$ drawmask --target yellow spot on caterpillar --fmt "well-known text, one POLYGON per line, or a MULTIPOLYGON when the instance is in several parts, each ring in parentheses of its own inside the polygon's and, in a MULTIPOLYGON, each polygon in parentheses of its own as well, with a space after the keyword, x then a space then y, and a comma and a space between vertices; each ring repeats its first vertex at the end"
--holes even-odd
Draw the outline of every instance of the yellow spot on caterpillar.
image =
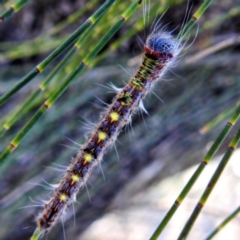
POLYGON ((66 201, 67 200, 67 196, 65 194, 61 194, 59 198, 61 201, 66 201))
POLYGON ((98 139, 103 141, 104 140, 106 139, 107 135, 105 132, 100 131, 98 134, 98 139))
POLYGON ((118 121, 119 117, 119 114, 116 112, 111 112, 110 115, 111 120, 114 121, 118 121))
POLYGON ((91 162, 92 160, 92 155, 88 153, 84 155, 84 158, 85 162, 91 162))
POLYGON ((73 174, 72 177, 71 177, 74 182, 78 182, 79 181, 79 177, 77 175, 73 174))

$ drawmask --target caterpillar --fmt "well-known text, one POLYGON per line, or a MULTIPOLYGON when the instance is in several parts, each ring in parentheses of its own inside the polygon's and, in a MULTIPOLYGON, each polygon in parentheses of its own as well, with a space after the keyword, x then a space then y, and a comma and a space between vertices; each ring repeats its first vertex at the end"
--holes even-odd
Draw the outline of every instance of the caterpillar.
POLYGON ((153 33, 147 38, 144 48, 144 52, 142 58, 142 62, 127 84, 122 89, 117 90, 117 94, 95 128, 79 151, 73 159, 62 179, 60 183, 56 188, 50 200, 45 205, 43 210, 37 218, 37 230, 43 234, 51 229, 53 226, 63 214, 69 204, 75 200, 77 192, 86 182, 93 168, 99 164, 108 147, 112 145, 123 128, 129 121, 138 108, 142 106, 142 100, 150 91, 157 80, 159 80, 181 52, 183 46, 180 40, 176 40, 171 34, 155 29, 153 33))

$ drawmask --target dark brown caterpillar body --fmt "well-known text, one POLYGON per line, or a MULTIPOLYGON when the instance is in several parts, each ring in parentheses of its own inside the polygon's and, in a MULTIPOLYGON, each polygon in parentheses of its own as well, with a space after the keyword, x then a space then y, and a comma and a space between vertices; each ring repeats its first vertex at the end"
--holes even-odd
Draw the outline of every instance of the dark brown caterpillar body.
POLYGON ((116 96, 106 112, 104 117, 102 117, 99 123, 73 160, 66 172, 61 182, 55 191, 49 202, 44 206, 44 210, 39 216, 37 220, 38 228, 43 232, 49 230, 57 221, 62 215, 66 208, 75 198, 76 194, 86 181, 93 167, 99 163, 108 146, 114 142, 124 125, 128 122, 132 115, 140 105, 140 101, 144 98, 158 78, 165 72, 167 66, 169 65, 179 52, 176 46, 177 44, 170 35, 153 34, 147 41, 144 51, 143 59, 142 63, 137 70, 135 74, 128 83, 116 96))

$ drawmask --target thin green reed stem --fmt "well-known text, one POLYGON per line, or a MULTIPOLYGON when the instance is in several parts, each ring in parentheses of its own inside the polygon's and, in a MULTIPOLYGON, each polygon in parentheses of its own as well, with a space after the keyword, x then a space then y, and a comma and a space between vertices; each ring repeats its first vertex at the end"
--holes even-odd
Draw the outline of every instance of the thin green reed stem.
MULTIPOLYGON (((56 48, 71 35, 69 34, 63 37, 55 36, 51 39, 51 35, 54 35, 64 28, 69 24, 75 22, 84 12, 94 8, 99 0, 91 0, 82 8, 68 17, 68 18, 52 28, 38 36, 37 38, 23 42, 20 45, 15 42, 8 42, 0 44, 0 49, 4 50, 4 53, 0 57, 0 62, 8 61, 8 59, 14 59, 22 57, 27 57, 44 52, 48 52, 53 50, 56 48)), ((109 28, 110 22, 108 21, 105 28, 109 28)), ((118 6, 119 4, 114 5, 118 6)))
POLYGON ((43 33, 44 37, 46 35, 54 35, 58 33, 63 29, 69 25, 70 24, 76 22, 79 18, 81 16, 86 12, 90 10, 95 6, 96 6, 96 3, 100 1, 99 0, 95 0, 93 1, 89 1, 83 6, 85 7, 78 10, 72 14, 65 20, 61 22, 55 26, 45 33, 43 33))
POLYGON ((213 19, 211 19, 205 22, 201 27, 200 32, 208 30, 213 28, 217 26, 218 25, 219 27, 222 23, 230 18, 232 18, 238 16, 240 13, 240 7, 234 6, 230 11, 222 13, 222 14, 218 16, 213 19))
POLYGON ((12 125, 33 107, 36 105, 32 104, 37 97, 42 93, 44 93, 47 87, 59 71, 71 60, 74 55, 79 49, 82 44, 86 41, 87 37, 91 34, 94 29, 96 25, 102 17, 103 15, 93 24, 94 25, 90 28, 89 28, 84 36, 77 41, 73 47, 67 54, 53 70, 43 82, 39 85, 38 89, 34 91, 26 101, 16 110, 14 110, 12 115, 6 119, 2 125, 3 125, 3 129, 0 130, 0 136, 3 136, 4 133, 12 127, 12 125))
POLYGON ((217 168, 209 182, 199 201, 195 207, 195 208, 187 222, 184 227, 177 240, 181 240, 186 239, 196 220, 201 211, 205 204, 212 191, 223 171, 233 153, 237 146, 239 142, 240 138, 240 128, 237 132, 237 133, 230 143, 227 150, 217 168))
MULTIPOLYGON (((142 3, 138 0, 131 4, 127 9, 121 16, 117 22, 102 38, 95 47, 92 52, 90 52, 76 68, 66 79, 59 87, 43 104, 36 113, 27 123, 21 130, 17 135, 11 142, 9 145, 0 156, 0 163, 2 163, 11 152, 17 148, 23 138, 32 127, 38 120, 54 103, 63 93, 68 87, 71 82, 76 79, 77 76, 79 76, 83 69, 89 65, 92 60, 120 28, 123 24, 135 11, 140 3, 142 3)), ((96 18, 91 17, 91 21, 94 22, 96 21, 96 18)))
POLYGON ((17 12, 25 6, 30 0, 20 0, 18 1, 10 6, 11 7, 8 7, 5 11, 0 14, 0 22, 2 22, 6 20, 12 16, 13 14, 17 12))
MULTIPOLYGON (((91 64, 92 67, 96 66, 99 63, 112 51, 116 50, 121 45, 124 40, 128 39, 134 35, 139 31, 143 30, 144 26, 145 27, 144 23, 144 19, 142 18, 136 23, 134 28, 130 28, 124 35, 110 45, 109 48, 104 51, 104 52, 97 56, 91 64)), ((161 13, 159 12, 163 12, 163 11, 165 4, 159 9, 160 8, 156 5, 159 5, 159 3, 155 3, 151 8, 150 12, 149 13, 149 22, 151 22, 154 17, 155 15, 156 17, 156 12, 161 13)))
POLYGON ((157 228, 153 234, 150 239, 153 240, 157 239, 168 223, 182 202, 204 169, 205 167, 210 161, 217 151, 227 135, 235 124, 239 118, 240 114, 240 103, 233 115, 229 120, 228 122, 215 141, 195 171, 192 176, 183 189, 180 194, 171 207, 157 228))
POLYGON ((7 100, 8 101, 11 96, 18 91, 34 78, 37 74, 43 72, 48 65, 65 50, 75 42, 85 30, 89 28, 93 24, 92 19, 96 20, 108 9, 112 6, 115 1, 116 0, 107 0, 97 11, 78 28, 73 34, 54 51, 38 65, 33 69, 16 84, 11 90, 0 97, 0 106, 4 104, 7 100))
POLYGON ((179 40, 180 39, 186 36, 195 24, 200 18, 202 15, 206 10, 212 2, 212 0, 205 0, 195 13, 193 15, 189 21, 186 25, 180 32, 178 35, 179 40))
POLYGON ((237 216, 240 211, 240 205, 236 210, 229 215, 217 228, 204 240, 209 240, 211 239, 222 229, 235 217, 237 216))
MULTIPOLYGON (((204 2, 194 14, 189 22, 184 27, 179 33, 177 38, 180 39, 186 36, 198 20, 209 6, 211 4, 212 0, 206 0, 208 1, 204 1, 204 2)), ((109 52, 110 50, 114 50, 117 49, 124 39, 126 39, 133 35, 137 32, 137 29, 142 29, 142 26, 144 26, 144 23, 143 18, 138 24, 137 28, 133 28, 129 30, 127 34, 122 37, 112 44, 109 49, 108 49, 100 55, 92 62, 92 66, 94 66, 100 62, 109 52)), ((151 17, 151 16, 155 16, 155 12, 157 8, 154 8, 154 5, 151 9, 150 14, 150 19, 151 17)))
POLYGON ((5 132, 9 130, 16 121, 24 116, 31 108, 35 106, 34 102, 37 97, 38 97, 42 90, 40 88, 30 95, 30 97, 18 108, 13 110, 13 114, 7 117, 7 119, 2 123, 2 127, 0 130, 0 137, 2 137, 5 133, 5 132))
MULTIPOLYGON (((223 112, 213 119, 208 123, 200 129, 201 134, 202 133, 204 133, 208 132, 208 131, 216 126, 221 122, 232 114, 233 114, 234 110, 235 109, 231 107, 231 108, 228 109, 223 112)), ((239 103, 240 105, 240 101, 239 100, 236 104, 236 107, 239 103)))

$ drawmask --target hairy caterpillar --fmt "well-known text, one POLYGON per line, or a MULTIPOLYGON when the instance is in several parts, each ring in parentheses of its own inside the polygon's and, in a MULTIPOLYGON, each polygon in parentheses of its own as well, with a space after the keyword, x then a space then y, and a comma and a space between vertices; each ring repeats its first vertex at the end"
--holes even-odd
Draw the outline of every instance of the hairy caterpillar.
MULTIPOLYGON (((173 85, 177 84, 178 85, 174 93, 180 98, 185 96, 186 101, 183 105, 184 105, 184 111, 179 107, 179 103, 171 112, 171 102, 167 100, 170 98, 172 102, 174 98, 170 89, 161 93, 161 97, 167 102, 163 106, 159 107, 160 104, 156 104, 156 102, 153 102, 155 98, 149 99, 148 105, 147 107, 150 112, 151 117, 147 117, 146 124, 148 128, 144 132, 144 122, 137 123, 138 126, 134 128, 134 134, 129 135, 131 139, 129 143, 126 135, 121 137, 126 137, 123 141, 120 139, 121 143, 118 146, 120 152, 124 149, 124 153, 120 153, 121 157, 120 163, 116 163, 114 157, 114 152, 111 157, 112 150, 108 156, 104 156, 105 161, 106 176, 107 182, 101 186, 103 179, 100 179, 95 182, 96 178, 98 178, 98 174, 92 174, 93 180, 93 186, 90 191, 95 191, 96 194, 91 198, 91 204, 87 199, 85 202, 87 192, 81 193, 81 204, 84 204, 77 213, 79 213, 77 217, 79 221, 78 227, 74 228, 71 220, 66 222, 66 229, 68 229, 68 234, 73 230, 79 234, 82 230, 88 228, 88 224, 85 216, 93 215, 95 210, 95 217, 91 217, 95 220, 101 217, 101 215, 98 210, 100 203, 102 208, 100 209, 100 213, 103 212, 109 211, 109 207, 106 210, 104 206, 108 206, 112 207, 111 200, 109 196, 116 194, 121 196, 128 201, 128 196, 124 196, 121 192, 121 187, 118 183, 124 173, 125 181, 130 182, 132 178, 134 178, 136 174, 139 170, 138 169, 139 164, 142 164, 142 168, 141 171, 146 171, 151 165, 152 161, 156 162, 157 166, 166 164, 171 165, 173 169, 180 168, 180 160, 179 158, 180 154, 175 154, 175 158, 170 155, 177 152, 178 141, 182 143, 187 139, 186 132, 182 130, 186 130, 184 122, 186 122, 188 126, 192 126, 193 124, 196 129, 198 126, 197 121, 194 120, 197 118, 191 118, 189 115, 188 103, 193 105, 200 110, 203 109, 194 101, 199 101, 196 97, 197 94, 190 96, 190 94, 185 94, 189 88, 191 91, 198 79, 204 79, 205 75, 201 75, 199 69, 198 70, 199 75, 195 78, 191 77, 189 82, 185 76, 184 78, 184 82, 186 78, 186 82, 184 86, 184 94, 179 87, 179 84, 182 84, 183 81, 176 81, 178 82, 173 85), (177 121, 165 117, 168 113, 172 114, 176 117, 179 112, 182 119, 177 129, 171 129, 170 125, 175 123, 177 121), (174 144, 169 144, 169 142, 165 141, 167 135, 167 140, 170 140, 168 136, 173 133, 174 135, 174 144), (105 200, 104 205, 102 200, 105 196, 104 194, 106 188, 108 193, 108 198, 103 199, 105 200), (177 163, 169 161, 169 159, 179 160, 179 162, 177 163), (157 140, 153 140, 153 135, 160 138, 157 140), (114 177, 113 181, 109 181, 109 176, 114 177), (181 131, 181 135, 180 133, 176 138, 176 132, 181 131), (147 150, 142 146, 151 146, 147 150), (68 227, 71 227, 71 230, 69 231, 68 227), (153 153, 158 153, 155 155, 151 154, 153 153), (151 142, 147 139, 150 138, 151 142), (117 166, 113 168, 112 166, 117 166), (167 96, 166 98, 165 93, 167 96), (152 141, 154 144, 153 146, 152 141), (166 148, 165 143, 167 146, 166 148)), ((70 154, 67 155, 65 150, 63 154, 59 154, 60 151, 63 151, 59 147, 57 143, 63 139, 59 136, 55 136, 56 140, 52 147, 47 141, 51 138, 49 128, 55 129, 50 123, 44 128, 44 118, 42 123, 41 121, 41 127, 45 130, 41 132, 43 132, 45 141, 44 142, 41 136, 41 143, 45 143, 45 147, 43 144, 34 144, 30 140, 27 145, 29 151, 24 151, 28 153, 27 157, 25 152, 24 155, 20 152, 16 153, 19 154, 14 158, 21 161, 24 159, 25 163, 29 163, 31 160, 31 165, 34 165, 39 179, 37 182, 40 182, 42 178, 46 179, 48 181, 53 182, 52 171, 43 171, 42 167, 56 160, 55 153, 62 155, 57 158, 58 163, 66 164, 66 161, 70 162, 69 159, 70 154), (35 149, 37 146, 38 152, 35 152, 34 156, 35 157, 31 156, 31 151, 35 149), (43 151, 43 157, 38 153, 43 151), (39 156, 36 159, 35 156, 39 156)), ((83 115, 92 120, 92 116, 98 117, 98 114, 92 114, 91 110, 88 112, 86 112, 86 108, 90 109, 89 103, 89 98, 85 99, 83 105, 81 102, 81 98, 83 98, 83 94, 78 90, 74 91, 79 93, 74 95, 72 91, 69 91, 70 94, 67 93, 67 97, 71 96, 71 100, 75 100, 78 104, 78 108, 75 108, 77 110, 74 116, 67 113, 72 113, 71 108, 74 108, 73 101, 70 101, 67 106, 68 99, 64 97, 61 104, 56 108, 57 111, 62 113, 68 116, 68 124, 62 124, 63 118, 58 116, 55 112, 49 114, 54 115, 55 119, 54 123, 54 127, 56 126, 56 131, 62 136, 66 134, 63 130, 64 126, 71 127, 72 133, 81 138, 82 133, 79 134, 80 129, 79 124, 72 124, 72 122, 77 122, 78 117, 83 115), (56 119, 58 119, 57 121, 63 125, 57 125, 56 119)), ((13 178, 17 179, 18 185, 16 189, 19 192, 21 192, 21 199, 25 199, 25 201, 29 202, 29 199, 23 184, 21 187, 20 183, 22 183, 19 178, 21 170, 18 166, 14 168, 18 171, 18 177, 10 171, 3 175, 6 177, 12 176, 13 178)), ((4 201, 8 203, 9 206, 11 202, 16 206, 19 204, 24 205, 20 201, 19 194, 18 196, 14 191, 14 195, 4 197, 4 201), (10 199, 11 201, 7 201, 10 199)), ((25 228, 28 224, 25 223, 23 218, 25 214, 25 217, 31 210, 31 215, 36 214, 28 207, 28 211, 24 211, 22 217, 17 221, 23 223, 25 228)), ((97 79, 91 78, 99 83, 102 83, 101 75, 98 72, 101 68, 97 68, 94 70, 95 76, 97 71, 97 79)), ((205 84, 207 89, 204 93, 200 93, 199 90, 196 92, 202 95, 204 99, 204 105, 207 98, 209 100, 209 96, 206 97, 205 92, 208 93, 209 88, 209 84, 205 84)), ((90 88, 91 81, 86 81, 88 78, 84 76, 85 82, 88 82, 88 89, 83 90, 84 93, 88 93, 93 91, 91 87, 90 88)), ((103 77, 103 79, 110 80, 121 80, 120 77, 115 79, 117 69, 114 69, 114 77, 103 77)), ((132 189, 136 193, 130 192, 130 197, 134 197, 139 192, 139 188, 132 189)), ((35 196, 36 198, 39 193, 38 189, 33 189, 34 193, 30 192, 30 196, 35 196)), ((163 170, 160 175, 158 172, 159 178, 163 178, 166 174, 167 171, 163 170)), ((28 174, 31 174, 28 166, 25 171, 22 177, 24 177, 28 174)), ((104 72, 109 72, 105 70, 106 69, 113 69, 113 67, 108 65, 106 68, 104 68, 104 72)), ((68 214, 63 216, 66 220, 71 214, 71 209, 68 214)), ((58 228, 54 228, 52 234, 52 236, 56 238, 55 232, 58 228)), ((154 175, 152 172, 148 176, 154 179, 154 175)), ((9 222, 5 216, 2 216, 5 222, 9 222)), ((82 91, 82 83, 77 85, 82 91)), ((205 38, 200 38, 200 41, 204 41, 205 38)), ((184 68, 181 65, 181 71, 184 71, 184 68)), ((2 188, 2 193, 5 194, 4 188, 2 188)), ((5 208, 6 204, 4 206, 4 211, 9 211, 5 208)), ((35 182, 34 178, 29 181, 35 182)), ((95 227, 94 231, 99 233, 95 227)), ((192 71, 187 71, 189 75, 192 71)), ((77 89, 75 84, 73 89, 77 89)), ((92 96, 94 94, 88 94, 88 96, 92 96)), ((192 141, 195 145, 196 145, 196 141, 192 141)), ((187 155, 193 157, 191 153, 187 155)), ((103 95, 107 97, 106 92, 103 95)), ((203 72, 207 72, 205 68, 203 72)), ((32 216, 28 219, 32 220, 32 216)), ((4 238, 10 239, 8 236, 4 238)), ((161 88, 163 85, 166 83, 162 83, 161 88)), ((188 144, 183 145, 188 147, 188 144)), ((67 134, 69 137, 69 130, 67 134)), ((121 75, 117 72, 118 76, 121 75)), ((29 176, 25 179, 28 180, 29 176)), ((231 76, 231 73, 227 75, 231 76)), ((198 90, 200 88, 196 86, 198 90)), ((109 102, 108 98, 106 102, 109 102)), ((216 102, 215 100, 210 102, 216 102)), ((189 147, 186 149, 189 151, 189 147)), ((34 170, 30 171, 34 173, 34 170)), ((143 183, 142 186, 146 186, 143 183)), ((135 219, 132 219, 134 223, 135 219)), ((66 169, 64 167, 64 172, 66 169)), ((93 223, 90 221, 91 225, 93 223)), ((192 65, 192 61, 190 65, 192 65)), ((177 101, 178 103, 181 101, 177 101)), ((24 228, 20 228, 21 230, 24 228)), ((236 95, 236 89, 235 92, 236 95)), ((41 205, 42 208, 42 202, 41 205)), ((12 221, 11 224, 12 227, 12 221)))
POLYGON ((147 39, 141 64, 134 75, 126 85, 125 87, 118 91, 117 96, 113 99, 112 103, 108 108, 105 114, 100 120, 96 127, 85 143, 81 148, 76 156, 72 161, 60 183, 56 189, 52 197, 44 207, 43 211, 39 216, 37 220, 38 229, 43 233, 49 230, 57 221, 60 218, 67 207, 75 199, 76 194, 86 181, 91 171, 101 160, 107 148, 115 141, 123 126, 127 124, 131 118, 132 114, 142 105, 141 101, 151 89, 156 81, 162 76, 178 55, 182 48, 181 40, 175 40, 172 35, 161 31, 155 30, 147 39))

